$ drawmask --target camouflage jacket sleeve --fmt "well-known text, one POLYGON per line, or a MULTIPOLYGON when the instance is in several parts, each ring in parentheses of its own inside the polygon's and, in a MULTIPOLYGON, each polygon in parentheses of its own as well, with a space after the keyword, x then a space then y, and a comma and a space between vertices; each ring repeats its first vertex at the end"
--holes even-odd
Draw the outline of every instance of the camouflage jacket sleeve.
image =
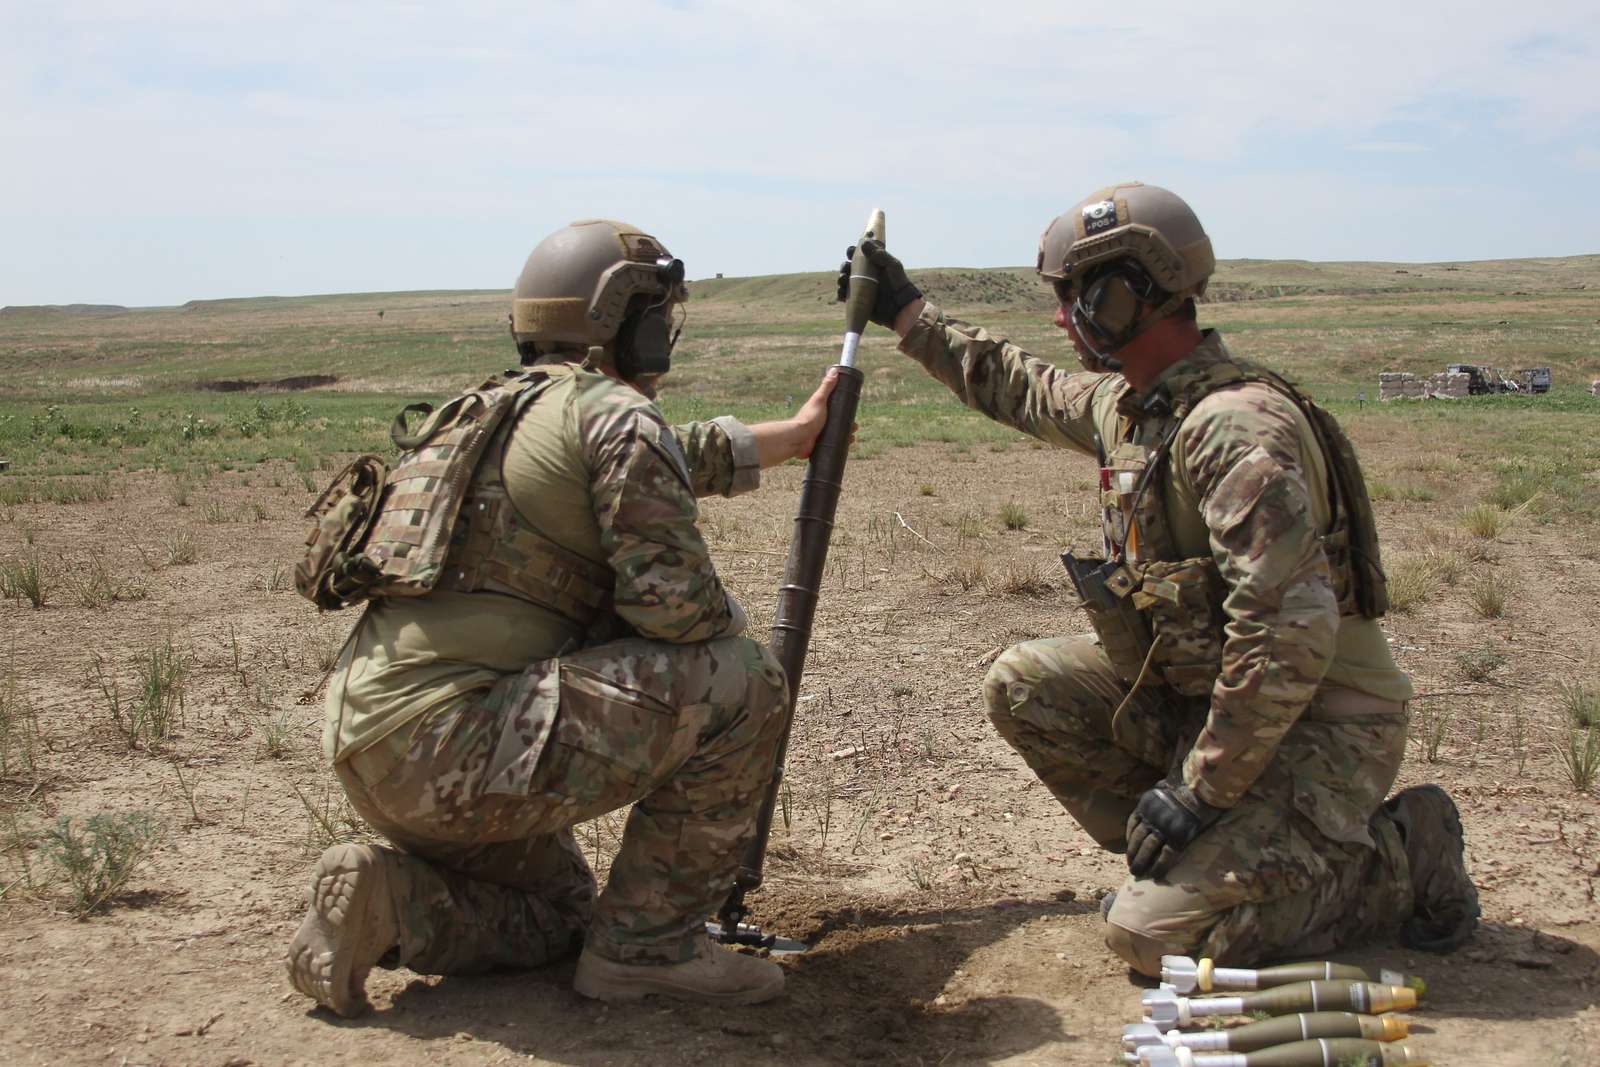
POLYGON ((1226 586, 1223 663, 1212 693, 1209 716, 1183 766, 1183 779, 1206 803, 1232 807, 1266 766, 1281 739, 1312 698, 1332 658, 1340 617, 1304 474, 1312 443, 1291 402, 1266 386, 1248 385, 1214 393, 1200 402, 1184 423, 1174 450, 1174 474, 1199 502, 1212 552, 1226 586))
POLYGON ((747 426, 731 416, 723 416, 707 421, 671 427, 687 463, 692 489, 696 498, 715 494, 730 497, 753 490, 760 485, 759 459, 755 438, 747 426))
POLYGON ((1007 341, 991 337, 984 329, 946 318, 935 305, 928 303, 900 345, 901 351, 915 359, 968 406, 992 418, 1052 444, 1094 454, 1092 402, 1098 390, 1109 383, 1112 375, 1063 370, 1035 357, 1007 341))
POLYGON ((689 468, 672 429, 666 425, 654 405, 621 386, 587 393, 578 407, 578 431, 591 482, 594 513, 600 530, 601 547, 614 574, 614 611, 643 637, 675 643, 696 642, 734 634, 742 628, 743 617, 723 589, 696 523, 696 507, 689 468))

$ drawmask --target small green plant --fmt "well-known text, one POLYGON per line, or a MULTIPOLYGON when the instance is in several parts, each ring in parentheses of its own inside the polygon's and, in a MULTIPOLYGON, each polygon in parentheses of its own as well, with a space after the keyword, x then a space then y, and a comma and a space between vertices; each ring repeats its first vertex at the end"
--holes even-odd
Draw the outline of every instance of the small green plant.
POLYGON ((36 711, 20 690, 15 669, 8 667, 0 676, 0 779, 16 774, 34 775, 37 771, 39 754, 44 746, 36 711))
POLYGON ((19 556, 0 562, 0 594, 7 598, 28 602, 34 609, 41 609, 47 601, 50 591, 50 586, 36 549, 30 547, 19 556))
POLYGON ((114 815, 102 813, 90 816, 79 829, 70 817, 63 816, 43 836, 43 850, 65 877, 71 890, 75 910, 81 917, 101 908, 125 887, 135 872, 151 855, 163 836, 162 826, 145 812, 131 812, 114 815))
POLYGON ((921 483, 918 487, 918 491, 921 496, 930 497, 936 495, 936 488, 934 484, 930 483, 921 483))
POLYGON ((1003 525, 1007 530, 1018 531, 1025 529, 1029 522, 1029 517, 1024 507, 1016 502, 1007 502, 1000 508, 999 517, 1003 525))
POLYGON ((1468 598, 1475 612, 1484 619, 1496 619, 1504 617, 1507 599, 1507 587, 1494 570, 1488 570, 1477 577, 1468 587, 1468 598))
POLYGON ((983 523, 982 516, 976 512, 969 510, 961 513, 954 522, 954 529, 957 548, 963 547, 968 541, 980 539, 983 533, 983 523))
POLYGON ((250 504, 250 510, 253 521, 258 522, 266 521, 270 516, 269 510, 261 501, 252 501, 250 504))
POLYGON ((263 715, 261 722, 262 750, 266 757, 272 759, 281 759, 288 755, 292 747, 292 732, 288 710, 283 710, 275 715, 270 712, 263 715))
POLYGON ((93 555, 79 565, 69 567, 62 575, 62 580, 74 597, 83 607, 96 608, 117 601, 134 601, 144 599, 147 595, 145 588, 137 583, 120 579, 112 574, 103 555, 93 555))
POLYGON ((219 501, 208 501, 203 510, 204 520, 209 524, 224 524, 231 523, 237 520, 238 516, 236 512, 219 501))
POLYGON ((1369 496, 1372 500, 1386 502, 1397 501, 1429 502, 1437 498, 1437 492, 1428 486, 1411 483, 1396 485, 1380 479, 1374 479, 1367 482, 1369 496))
POLYGON ((1515 469, 1507 469, 1500 472, 1498 483, 1485 494, 1485 501, 1492 506, 1508 511, 1517 511, 1525 508, 1548 487, 1548 476, 1538 472, 1515 469))
POLYGON ((1479 504, 1464 512, 1462 518, 1463 523, 1470 533, 1484 540, 1492 540, 1498 537, 1505 527, 1508 520, 1506 514, 1490 504, 1479 504))
POLYGON ((196 795, 197 795, 198 779, 191 783, 184 775, 180 764, 174 763, 173 767, 177 780, 179 789, 189 809, 191 821, 189 825, 195 827, 206 825, 210 820, 202 817, 198 811, 196 795))
POLYGON ((252 578, 250 584, 252 588, 264 590, 268 592, 279 592, 287 590, 292 587, 292 570, 281 563, 274 563, 270 572, 258 573, 252 578))
POLYGON ((1517 773, 1519 777, 1524 774, 1529 753, 1527 716, 1520 702, 1514 707, 1511 728, 1511 752, 1517 766, 1517 773))
POLYGON ((1417 702, 1418 711, 1412 717, 1413 741, 1417 744, 1428 763, 1439 762, 1441 749, 1453 716, 1453 709, 1431 700, 1417 702))
MULTIPOLYGON (((7 839, 0 853, 11 852, 15 853, 22 876, 19 880, 31 893, 36 887, 29 855, 36 836, 21 825, 14 805, 6 805, 3 810, 7 825, 7 839)), ((0 900, 4 899, 5 891, 0 889, 0 900)), ((6 889, 16 885, 18 881, 13 881, 6 889)))
POLYGON ((932 856, 914 855, 904 863, 903 871, 907 879, 915 889, 925 892, 934 888, 936 881, 936 864, 932 856))
POLYGON ((1587 792, 1591 789, 1600 770, 1600 729, 1583 729, 1573 726, 1568 728, 1564 744, 1557 745, 1560 760, 1574 789, 1579 792, 1587 792))
POLYGON ((1600 726, 1600 687, 1584 681, 1558 683, 1558 700, 1572 726, 1584 729, 1600 726))
POLYGON ((320 797, 314 799, 309 797, 296 785, 291 782, 291 788, 303 805, 307 819, 307 851, 319 852, 337 843, 371 836, 369 831, 341 791, 325 784, 320 797))
POLYGON ((194 488, 192 480, 188 476, 180 475, 175 477, 170 489, 170 495, 173 503, 179 507, 187 507, 190 503, 190 498, 194 488))
POLYGON ((198 544, 192 535, 187 532, 179 532, 164 540, 163 545, 167 565, 176 566, 194 564, 199 558, 198 544))
POLYGON ((1447 586, 1455 586, 1460 580, 1465 570, 1466 562, 1461 553, 1447 545, 1433 545, 1426 549, 1423 559, 1437 581, 1447 586))
POLYGON ((141 701, 154 738, 165 738, 173 726, 184 719, 186 686, 191 664, 191 654, 176 647, 169 632, 161 643, 151 645, 135 656, 135 667, 141 701))
POLYGON ((105 658, 96 652, 91 659, 91 675, 103 696, 113 728, 130 748, 156 749, 185 718, 185 694, 191 659, 190 653, 175 646, 169 633, 161 643, 150 645, 134 657, 136 684, 133 695, 125 697, 120 682, 108 668, 105 658))
POLYGON ((1476 649, 1465 650, 1456 654, 1457 662, 1466 678, 1473 682, 1481 683, 1489 681, 1505 662, 1504 654, 1490 645, 1486 644, 1476 649))
POLYGON ((325 673, 333 669, 337 663, 344 647, 345 640, 336 633, 320 631, 308 636, 304 641, 303 646, 307 663, 319 672, 325 673))

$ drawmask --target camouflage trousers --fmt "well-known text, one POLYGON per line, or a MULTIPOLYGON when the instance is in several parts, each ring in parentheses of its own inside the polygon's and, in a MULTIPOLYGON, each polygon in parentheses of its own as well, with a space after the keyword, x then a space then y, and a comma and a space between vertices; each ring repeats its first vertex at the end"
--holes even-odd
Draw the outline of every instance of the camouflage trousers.
POLYGON ((404 853, 391 880, 402 943, 383 964, 436 975, 539 966, 586 943, 595 953, 620 962, 675 963, 689 959, 703 922, 727 894, 771 775, 788 695, 782 671, 765 648, 748 638, 734 637, 689 646, 628 639, 542 662, 484 692, 431 711, 390 743, 378 742, 335 767, 356 811, 404 853), (632 803, 605 889, 600 895, 570 827, 632 803))
MULTIPOLYGON (((1405 852, 1395 825, 1379 810, 1402 761, 1406 729, 1405 705, 1326 685, 1283 739, 1269 765, 1240 802, 1200 836, 1162 880, 1127 878, 1108 913, 1107 943, 1141 972, 1157 973, 1162 952, 1210 956, 1225 965, 1242 966, 1285 956, 1314 956, 1382 934, 1410 916, 1413 894, 1405 852)), ((1129 691, 1098 646, 1085 637, 1036 640, 1011 648, 995 662, 984 684, 991 721, 1085 830, 1105 849, 1124 852, 1126 822, 1142 792, 1178 770, 1206 715, 1206 703, 1146 682, 1117 714, 1129 691)))

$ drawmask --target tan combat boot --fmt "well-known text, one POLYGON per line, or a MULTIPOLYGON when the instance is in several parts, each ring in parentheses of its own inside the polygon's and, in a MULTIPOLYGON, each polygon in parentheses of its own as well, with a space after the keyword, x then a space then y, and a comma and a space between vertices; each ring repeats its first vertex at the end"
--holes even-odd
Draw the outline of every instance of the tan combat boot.
POLYGON ((364 985, 367 975, 380 958, 399 943, 399 930, 390 891, 391 869, 398 858, 387 850, 363 844, 338 844, 325 851, 314 868, 308 911, 285 956, 289 977, 294 987, 344 1017, 356 1017, 368 1008, 364 985))
POLYGON ((1478 894, 1464 865, 1464 836, 1457 807, 1442 787, 1432 784, 1407 788, 1385 803, 1383 809, 1398 827, 1407 855, 1414 897, 1414 914, 1401 929, 1401 941, 1409 947, 1436 952, 1451 951, 1468 939, 1476 928, 1480 914, 1478 894))
POLYGON ((761 1003, 780 995, 784 986, 784 972, 776 963, 713 945, 703 936, 698 939, 695 957, 687 962, 668 965, 625 964, 607 960, 585 947, 577 966, 573 989, 582 995, 607 1002, 632 1001, 653 993, 684 1000, 737 1005, 761 1003))

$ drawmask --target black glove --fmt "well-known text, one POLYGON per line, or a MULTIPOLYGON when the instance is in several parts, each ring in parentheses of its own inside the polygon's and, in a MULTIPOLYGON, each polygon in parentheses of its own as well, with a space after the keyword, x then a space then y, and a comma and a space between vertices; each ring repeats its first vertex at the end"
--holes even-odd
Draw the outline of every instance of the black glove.
MULTIPOLYGON (((869 239, 862 242, 861 250, 871 264, 878 269, 879 278, 874 305, 869 315, 870 321, 891 330, 901 309, 922 296, 921 290, 907 277, 902 263, 887 251, 881 242, 869 239)), ((837 301, 844 302, 848 297, 851 261, 856 251, 856 245, 846 249, 846 257, 839 269, 837 279, 837 301)))
POLYGON ((1164 781, 1144 792, 1127 823, 1127 861, 1130 872, 1136 877, 1160 877, 1170 870, 1187 847, 1222 815, 1225 809, 1213 807, 1201 800, 1186 786, 1173 786, 1164 781))

